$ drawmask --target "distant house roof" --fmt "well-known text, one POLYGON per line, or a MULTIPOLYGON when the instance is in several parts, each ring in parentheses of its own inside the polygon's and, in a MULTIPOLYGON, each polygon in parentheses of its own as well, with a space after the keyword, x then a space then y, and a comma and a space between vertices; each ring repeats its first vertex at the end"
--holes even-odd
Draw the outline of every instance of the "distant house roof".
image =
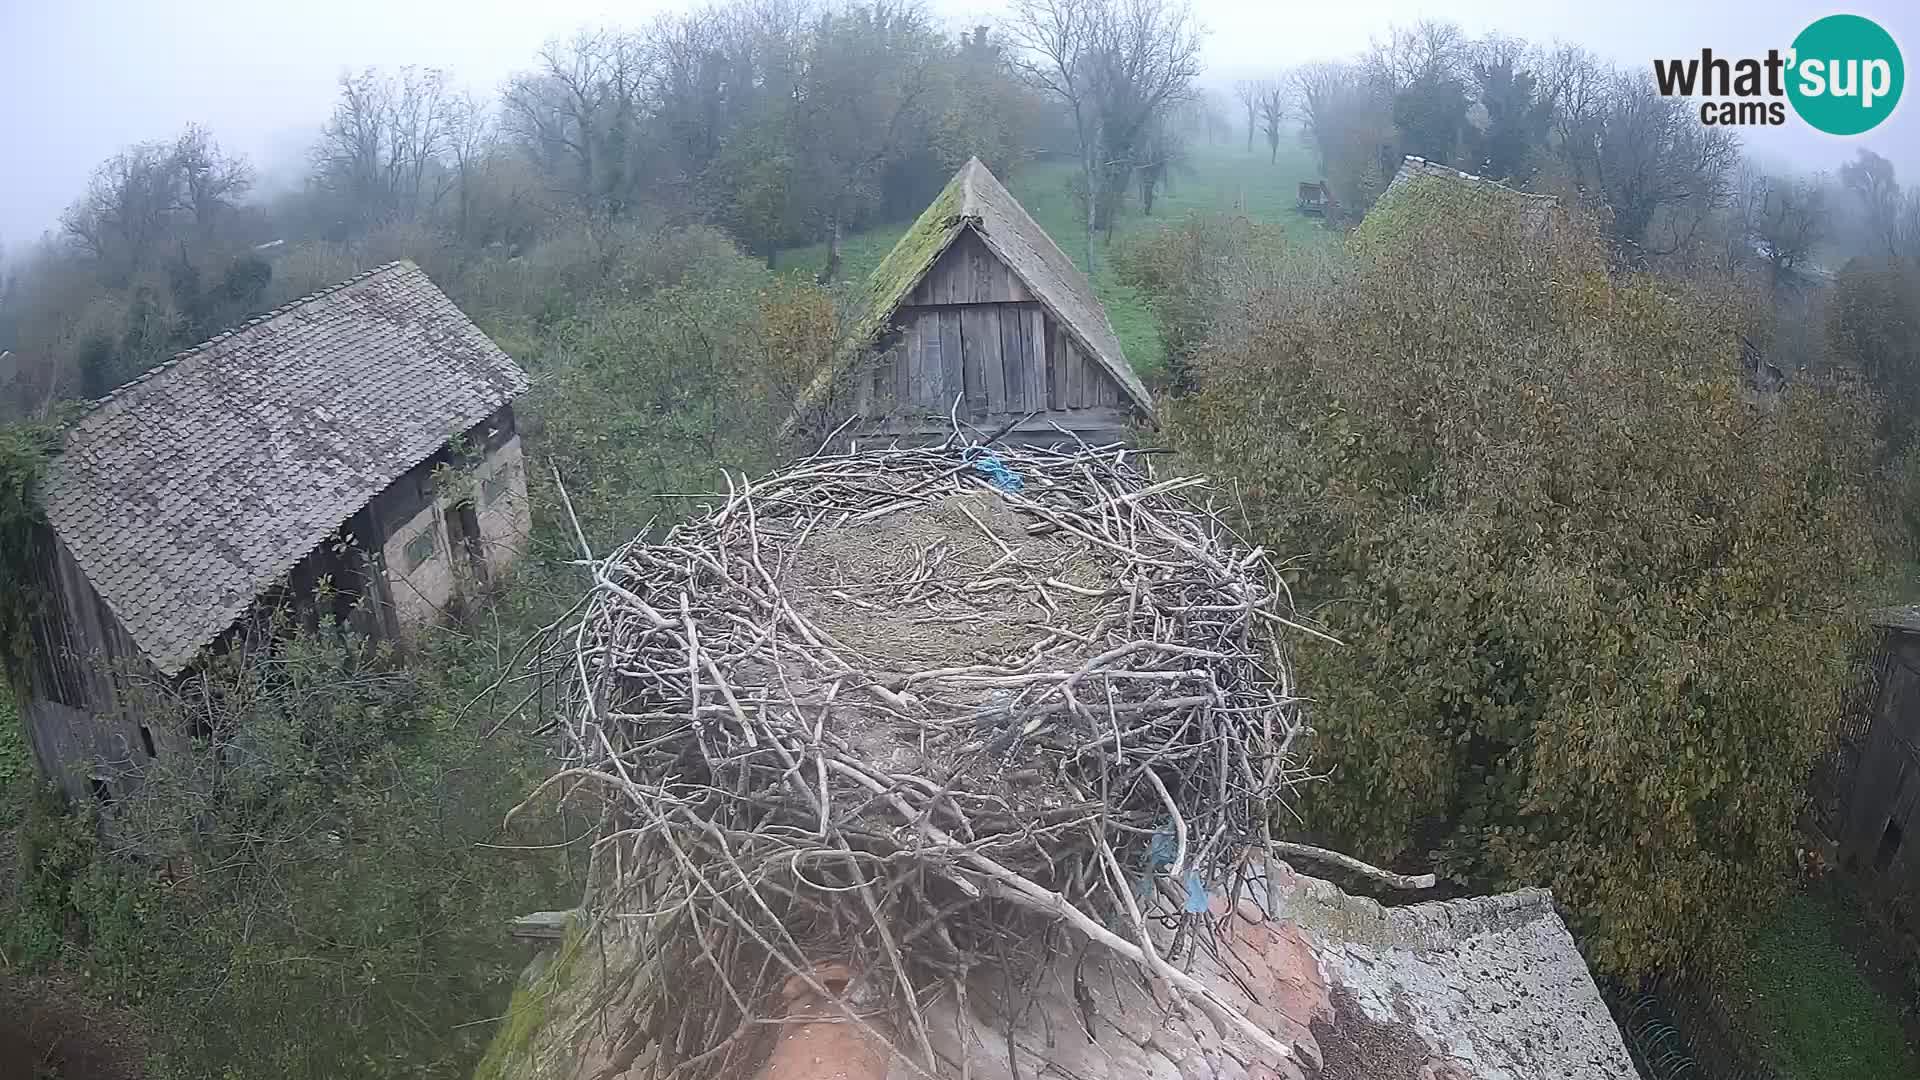
POLYGON ((251 602, 397 478, 526 388, 527 378, 412 262, 389 264, 275 310, 174 357, 99 401, 73 428, 45 476, 43 492, 49 522, 123 627, 161 673, 175 674, 240 617, 251 602))
POLYGON ((1520 191, 1505 184, 1408 154, 1385 190, 1368 213, 1369 218, 1399 204, 1420 202, 1424 191, 1445 191, 1449 202, 1516 210, 1531 228, 1544 228, 1550 224, 1553 213, 1559 206, 1558 197, 1520 191))
POLYGON ((1152 398, 1126 359, 1105 312, 1088 279, 978 158, 972 158, 961 168, 876 269, 868 281, 869 299, 855 337, 865 343, 880 335, 895 311, 964 231, 971 229, 1020 279, 1076 340, 1126 391, 1133 403, 1151 417, 1152 398))

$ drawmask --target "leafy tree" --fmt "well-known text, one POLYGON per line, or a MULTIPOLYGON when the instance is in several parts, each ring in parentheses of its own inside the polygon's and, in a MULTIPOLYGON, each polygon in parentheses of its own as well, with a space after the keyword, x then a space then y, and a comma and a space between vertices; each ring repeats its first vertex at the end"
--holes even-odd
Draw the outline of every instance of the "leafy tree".
POLYGON ((886 164, 898 158, 910 134, 926 131, 926 116, 935 85, 934 67, 942 46, 919 9, 882 2, 823 13, 812 28, 808 63, 791 118, 790 150, 801 171, 804 191, 811 192, 829 242, 829 260, 821 279, 828 282, 838 277, 842 231, 858 223, 879 200, 879 182, 886 164))
POLYGON ((1915 417, 1920 417, 1920 268, 1901 260, 1860 258, 1850 261, 1838 275, 1829 312, 1828 338, 1833 359, 1865 380, 1885 402, 1884 435, 1893 452, 1904 451, 1916 441, 1915 417))
POLYGON ((1167 387, 1175 393, 1185 393, 1195 386, 1195 364, 1224 321, 1244 314, 1276 279, 1286 247, 1284 229, 1237 215, 1193 213, 1162 230, 1121 249, 1114 263, 1120 279, 1147 297, 1165 348, 1164 370, 1167 387))
POLYGON ((1845 613, 1875 565, 1866 486, 1874 452, 1866 404, 1840 386, 1800 383, 1770 411, 1748 403, 1739 378, 1737 329, 1723 306, 1647 278, 1611 278, 1596 245, 1564 223, 1547 238, 1498 209, 1454 200, 1442 184, 1365 223, 1354 237, 1354 262, 1325 290, 1275 298, 1244 336, 1216 344, 1197 392, 1168 407, 1167 430, 1195 465, 1238 484, 1256 537, 1273 550, 1304 553, 1294 594, 1344 645, 1311 645, 1301 664, 1316 693, 1314 763, 1332 778, 1302 809, 1309 826, 1382 860, 1436 858, 1448 873, 1483 886, 1547 885, 1570 909, 1589 956, 1601 970, 1631 974, 1692 957, 1708 931, 1769 896, 1789 866, 1802 784, 1847 690, 1856 630, 1845 613))
POLYGON ((1472 67, 1476 100, 1486 113, 1485 128, 1471 131, 1476 172, 1489 178, 1523 184, 1532 178, 1538 152, 1545 151, 1554 105, 1553 93, 1542 82, 1538 72, 1524 65, 1524 46, 1518 40, 1495 37, 1482 42, 1472 67))
POLYGON ((1358 65, 1328 62, 1307 65, 1294 74, 1294 95, 1306 137, 1318 159, 1321 173, 1348 213, 1362 215, 1385 188, 1398 165, 1391 101, 1358 65))
POLYGON ((1468 101, 1464 85, 1450 74, 1423 75, 1394 96, 1392 114, 1401 152, 1447 163, 1455 158, 1467 126, 1468 101))

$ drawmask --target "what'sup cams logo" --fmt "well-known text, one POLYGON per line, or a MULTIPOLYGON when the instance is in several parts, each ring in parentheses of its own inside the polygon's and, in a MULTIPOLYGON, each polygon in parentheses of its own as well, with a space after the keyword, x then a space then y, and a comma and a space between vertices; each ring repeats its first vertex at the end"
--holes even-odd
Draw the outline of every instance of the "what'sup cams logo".
POLYGON ((1656 83, 1662 96, 1707 98, 1698 109, 1703 125, 1784 125, 1788 103, 1801 119, 1819 131, 1835 135, 1858 135, 1876 127, 1894 111, 1904 86, 1904 67, 1900 51, 1890 34, 1871 19, 1840 13, 1820 19, 1803 29, 1787 50, 1770 49, 1764 58, 1727 59, 1703 48, 1699 57, 1653 61, 1656 83))

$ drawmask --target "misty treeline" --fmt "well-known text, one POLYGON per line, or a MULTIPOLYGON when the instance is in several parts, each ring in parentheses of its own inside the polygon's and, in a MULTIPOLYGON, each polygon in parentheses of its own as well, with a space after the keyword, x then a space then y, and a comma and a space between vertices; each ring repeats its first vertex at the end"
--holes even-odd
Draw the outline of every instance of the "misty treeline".
POLYGON ((915 214, 970 155, 1003 173, 1038 155, 1077 159, 1088 234, 1107 227, 1138 176, 1145 200, 1179 154, 1199 66, 1200 31, 1185 7, 1165 0, 1019 0, 1001 26, 950 34, 912 0, 730 0, 633 29, 590 29, 540 48, 494 96, 461 91, 447 72, 420 68, 348 72, 311 148, 306 178, 293 191, 256 192, 254 170, 203 129, 129 148, 102 164, 49 240, 17 257, 0 293, 0 350, 11 350, 11 412, 38 415, 62 397, 94 397, 239 318, 345 276, 383 256, 412 255, 459 295, 461 275, 478 261, 512 259, 559 242, 610 266, 634 235, 662 227, 709 224, 772 268, 782 249, 826 240, 821 282, 838 277, 842 234, 915 214))
POLYGON ((1403 156, 1411 154, 1529 190, 1558 194, 1595 215, 1619 260, 1635 267, 1674 261, 1732 272, 1756 267, 1784 279, 1829 249, 1881 258, 1920 251, 1920 188, 1903 191, 1889 162, 1866 149, 1833 172, 1770 170, 1744 155, 1736 130, 1701 123, 1695 102, 1661 96, 1648 68, 1619 68, 1575 43, 1540 44, 1497 33, 1475 39, 1450 21, 1423 21, 1392 29, 1358 56, 1312 63, 1271 79, 1244 80, 1234 86, 1251 150, 1257 132, 1277 152, 1284 116, 1292 116, 1348 215, 1362 215, 1390 182, 1403 156))

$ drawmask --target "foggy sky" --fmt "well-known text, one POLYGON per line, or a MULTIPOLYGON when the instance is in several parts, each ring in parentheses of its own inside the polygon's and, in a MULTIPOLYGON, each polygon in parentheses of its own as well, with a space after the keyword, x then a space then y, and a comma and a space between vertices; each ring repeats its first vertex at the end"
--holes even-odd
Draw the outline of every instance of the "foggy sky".
MULTIPOLYGON (((170 138, 191 121, 207 126, 224 148, 247 155, 268 185, 296 177, 344 71, 372 65, 442 67, 476 91, 491 93, 514 71, 526 68, 540 44, 588 25, 641 26, 655 14, 699 5, 658 0, 336 0, 327 4, 229 0, 0 0, 0 242, 17 250, 51 227, 97 163, 134 141, 170 138)), ((1777 0, 1590 0, 1566 11, 1542 0, 1318 0, 1299 4, 1269 0, 1193 0, 1209 31, 1207 81, 1216 85, 1312 60, 1348 57, 1392 24, 1427 17, 1452 19, 1474 37, 1492 30, 1540 41, 1576 41, 1625 66, 1645 68, 1655 56, 1684 56, 1706 46, 1735 58, 1786 46, 1805 23, 1838 10, 1873 17, 1900 42, 1911 82, 1920 57, 1920 6, 1898 0, 1875 0, 1838 7, 1777 0)), ((1787 129, 1744 128, 1750 148, 1775 167, 1806 171, 1834 168, 1862 144, 1896 161, 1903 183, 1920 184, 1920 90, 1909 86, 1893 118, 1858 140, 1824 136, 1792 119, 1787 129)), ((1001 0, 929 0, 930 10, 956 28, 993 20, 1001 0)))

